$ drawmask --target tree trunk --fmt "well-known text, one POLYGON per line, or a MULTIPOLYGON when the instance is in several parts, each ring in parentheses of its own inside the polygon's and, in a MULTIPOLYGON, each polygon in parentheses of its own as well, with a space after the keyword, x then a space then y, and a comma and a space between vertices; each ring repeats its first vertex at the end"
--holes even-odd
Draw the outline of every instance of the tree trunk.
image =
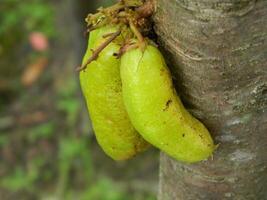
POLYGON ((185 164, 174 160, 163 153, 161 155, 159 195, 159 200, 196 200, 200 199, 211 200, 233 199, 238 200, 267 200, 267 194, 267 72, 267 0, 156 0, 155 28, 159 38, 159 42, 172 70, 177 90, 185 105, 194 116, 198 118, 207 126, 216 142, 220 144, 212 159, 195 164, 185 164))

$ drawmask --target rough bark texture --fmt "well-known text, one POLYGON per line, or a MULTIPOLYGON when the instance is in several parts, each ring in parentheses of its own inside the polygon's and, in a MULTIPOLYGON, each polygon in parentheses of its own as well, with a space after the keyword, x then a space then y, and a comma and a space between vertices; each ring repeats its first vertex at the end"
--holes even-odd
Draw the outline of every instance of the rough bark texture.
POLYGON ((212 159, 196 164, 189 165, 178 162, 163 154, 161 155, 159 200, 195 200, 199 199, 212 200, 230 199, 239 200, 267 200, 267 194, 267 66, 267 0, 156 0, 155 26, 162 49, 165 54, 173 73, 178 92, 187 108, 207 126, 216 142, 221 144, 212 159))

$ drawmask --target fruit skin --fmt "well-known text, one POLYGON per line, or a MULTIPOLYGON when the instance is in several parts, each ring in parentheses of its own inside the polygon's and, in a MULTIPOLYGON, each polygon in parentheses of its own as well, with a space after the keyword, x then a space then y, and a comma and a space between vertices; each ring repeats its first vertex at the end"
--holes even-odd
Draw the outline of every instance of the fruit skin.
POLYGON ((148 45, 143 53, 140 49, 134 49, 127 52, 121 57, 121 73, 123 96, 124 102, 131 121, 138 132, 150 143, 176 159, 182 161, 190 163, 200 161, 209 157, 216 148, 208 131, 203 124, 193 117, 184 107, 175 90, 171 79, 171 75, 169 71, 162 55, 156 47, 148 45))
MULTIPOLYGON (((87 103, 87 105, 97 140, 100 145, 107 155, 108 155, 115 160, 122 160, 131 158, 139 152, 145 151, 149 145, 137 132, 132 125, 130 121, 123 102, 119 65, 121 59, 117 59, 113 54, 118 52, 120 46, 113 42, 112 42, 102 51, 97 59, 89 64, 88 64, 86 69, 80 72, 80 81, 82 90, 87 103)), ((105 41, 103 35, 117 31, 116 27, 107 26, 98 29, 91 32, 87 51, 83 59, 84 64, 92 54, 91 49, 94 49, 105 41)))

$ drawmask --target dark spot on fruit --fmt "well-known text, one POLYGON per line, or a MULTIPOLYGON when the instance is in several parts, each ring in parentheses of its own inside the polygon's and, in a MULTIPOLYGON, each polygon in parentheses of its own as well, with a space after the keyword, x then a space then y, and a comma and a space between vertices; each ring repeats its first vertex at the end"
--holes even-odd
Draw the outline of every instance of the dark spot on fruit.
POLYGON ((164 68, 161 68, 160 71, 160 75, 161 77, 164 73, 164 68))
POLYGON ((165 107, 163 110, 164 111, 166 111, 169 107, 172 102, 172 100, 170 99, 166 102, 165 107))
POLYGON ((115 59, 119 59, 120 57, 120 53, 119 52, 117 53, 113 53, 113 56, 117 58, 115 59))
POLYGON ((185 134, 183 132, 182 137, 185 137, 185 134))

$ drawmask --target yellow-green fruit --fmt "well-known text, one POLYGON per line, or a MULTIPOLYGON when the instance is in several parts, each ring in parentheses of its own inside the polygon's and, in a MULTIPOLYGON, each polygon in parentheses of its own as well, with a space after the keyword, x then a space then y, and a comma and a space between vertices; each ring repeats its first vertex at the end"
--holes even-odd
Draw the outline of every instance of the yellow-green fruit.
MULTIPOLYGON (((120 46, 113 42, 112 42, 102 51, 96 60, 87 65, 86 69, 80 72, 80 82, 83 93, 86 100, 94 131, 98 142, 107 155, 116 160, 122 160, 130 158, 137 154, 139 152, 143 151, 148 147, 148 143, 144 141, 142 137, 135 130, 130 121, 127 113, 123 104, 121 83, 119 66, 120 60, 116 58, 113 54, 119 51, 120 46)), ((116 32, 116 27, 112 27, 108 26, 95 30, 90 33, 89 43, 87 51, 83 59, 84 64, 92 54, 91 49, 95 49, 106 40, 103 35, 116 32)))
POLYGON ((148 45, 143 53, 140 49, 134 49, 127 52, 121 57, 121 73, 123 97, 125 105, 131 121, 135 128, 143 137, 143 138, 169 155, 181 161, 188 162, 196 162, 207 158, 211 155, 215 148, 213 141, 208 131, 201 122, 196 119, 185 109, 176 93, 172 82, 170 73, 166 65, 163 57, 156 47, 148 45))

